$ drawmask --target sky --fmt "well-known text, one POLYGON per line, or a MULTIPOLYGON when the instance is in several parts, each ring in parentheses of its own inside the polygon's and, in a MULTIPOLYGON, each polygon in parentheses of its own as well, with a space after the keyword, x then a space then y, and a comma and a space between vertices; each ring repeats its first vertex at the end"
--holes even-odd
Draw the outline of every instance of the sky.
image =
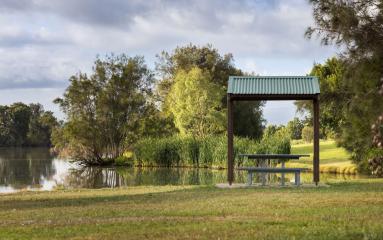
MULTIPOLYGON (((177 47, 191 43, 202 46, 210 43, 222 54, 233 53, 235 66, 245 71, 261 75, 307 75, 314 63, 322 63, 328 58, 337 54, 335 47, 321 46, 318 39, 304 39, 304 33, 307 27, 313 24, 312 10, 307 0, 137 0, 0 0, 0 105, 21 101, 26 103, 39 102, 48 110, 53 111, 58 118, 63 119, 64 115, 52 101, 62 95, 68 85, 70 76, 80 71, 90 73, 93 62, 97 55, 102 56, 112 53, 118 54, 125 53, 131 56, 140 55, 144 56, 148 66, 154 69, 157 54, 164 50, 171 51, 177 47)), ((274 102, 269 101, 264 108, 264 116, 269 124, 284 124, 296 115, 293 101, 274 102)))

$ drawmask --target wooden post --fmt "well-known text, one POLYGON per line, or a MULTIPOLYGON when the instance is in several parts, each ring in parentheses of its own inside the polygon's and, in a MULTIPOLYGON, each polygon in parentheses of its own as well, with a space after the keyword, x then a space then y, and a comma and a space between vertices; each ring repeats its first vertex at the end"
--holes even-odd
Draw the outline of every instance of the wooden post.
POLYGON ((319 100, 317 95, 313 100, 314 116, 313 115, 314 119, 313 125, 314 127, 314 149, 313 168, 313 179, 316 185, 318 185, 320 177, 319 174, 319 100))
POLYGON ((228 146, 227 163, 228 179, 229 185, 233 185, 232 184, 234 180, 234 168, 233 139, 233 102, 231 98, 230 94, 227 94, 227 134, 228 146))

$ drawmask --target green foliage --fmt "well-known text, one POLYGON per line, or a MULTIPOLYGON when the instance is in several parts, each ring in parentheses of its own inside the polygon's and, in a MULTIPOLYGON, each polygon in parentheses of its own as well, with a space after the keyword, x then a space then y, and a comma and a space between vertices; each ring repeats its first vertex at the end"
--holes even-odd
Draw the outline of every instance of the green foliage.
POLYGON ((153 76, 146 66, 142 57, 129 57, 123 54, 119 56, 108 56, 104 59, 97 59, 94 64, 93 70, 93 74, 88 77, 86 74, 80 73, 70 78, 70 85, 66 90, 62 99, 56 99, 55 103, 58 103, 67 116, 68 121, 63 127, 61 138, 57 133, 55 136, 55 145, 62 146, 69 150, 73 159, 80 161, 86 164, 102 164, 110 161, 122 155, 126 147, 135 142, 143 132, 141 125, 148 111, 148 105, 150 105, 151 87, 153 76))
MULTIPOLYGON (((275 132, 271 133, 273 131, 272 130, 265 134, 258 144, 256 151, 257 153, 272 154, 280 154, 284 153, 285 154, 289 154, 291 151, 290 134, 286 128, 284 127, 279 127, 275 132)), ((269 128, 269 129, 273 129, 270 126, 274 126, 270 124, 269 128)))
POLYGON ((368 163, 369 170, 373 173, 372 174, 379 176, 383 176, 383 148, 374 148, 370 149, 367 155, 368 163))
POLYGON ((265 129, 263 135, 264 138, 268 138, 272 136, 278 131, 284 128, 284 126, 283 125, 279 125, 269 124, 265 129))
POLYGON ((169 109, 174 117, 175 125, 180 131, 181 135, 186 135, 190 134, 194 136, 202 137, 211 134, 223 132, 225 124, 225 116, 223 112, 219 110, 221 97, 223 93, 219 86, 213 83, 210 75, 195 66, 189 72, 181 71, 178 72, 175 78, 175 82, 170 91, 168 100, 169 102, 169 109))
MULTIPOLYGON (((377 59, 369 60, 360 60, 357 64, 353 64, 346 60, 332 58, 328 60, 323 65, 319 64, 314 65, 311 74, 318 76, 320 81, 321 90, 320 105, 320 115, 321 137, 334 137, 343 146, 350 151, 353 152, 354 160, 358 165, 360 171, 368 171, 368 160, 367 158, 369 150, 372 146, 372 142, 373 134, 371 134, 370 127, 383 109, 383 103, 378 92, 374 90, 379 86, 380 67, 380 63, 377 59)), ((312 117, 312 104, 304 101, 297 101, 298 110, 309 112, 312 117)), ((312 118, 310 121, 311 126, 312 118)))
POLYGON ((39 104, 32 104, 28 105, 21 103, 15 103, 9 106, 0 106, 0 147, 19 146, 50 146, 51 142, 50 138, 52 130, 58 125, 57 121, 52 112, 48 111, 44 111, 43 107, 39 104))
MULTIPOLYGON (((170 110, 174 102, 169 100, 169 94, 173 86, 176 82, 176 77, 179 72, 188 72, 197 67, 205 74, 209 76, 207 79, 214 88, 208 94, 213 94, 220 93, 220 103, 217 108, 221 113, 214 117, 218 121, 214 127, 221 126, 222 119, 220 115, 225 112, 226 106, 226 94, 228 77, 231 75, 243 75, 242 71, 236 68, 233 63, 233 58, 231 54, 221 55, 218 50, 209 45, 200 47, 191 44, 181 47, 177 47, 172 53, 162 52, 158 57, 156 68, 161 78, 157 86, 157 91, 163 112, 171 119, 175 117, 170 110)), ((262 117, 262 112, 263 102, 249 102, 245 103, 236 103, 234 122, 234 131, 236 135, 256 139, 261 137, 264 126, 264 120, 262 117)), ((205 89, 199 89, 201 92, 205 89)))
POLYGON ((313 127, 309 126, 305 126, 302 130, 302 138, 305 142, 309 142, 309 143, 313 141, 314 135, 313 131, 313 127))
POLYGON ((121 155, 114 159, 114 164, 118 166, 127 166, 131 167, 134 166, 134 162, 132 158, 130 157, 126 157, 128 156, 121 155))
POLYGON ((294 118, 294 119, 288 122, 286 126, 288 133, 289 131, 290 139, 301 139, 302 137, 302 131, 304 127, 304 123, 298 118, 294 118))
MULTIPOLYGON (((350 100, 350 95, 344 77, 345 67, 343 61, 335 57, 329 59, 323 64, 315 64, 311 70, 310 75, 318 77, 319 81, 321 94, 320 95, 320 112, 319 116, 320 126, 320 133, 321 137, 340 137, 343 125, 346 120, 345 117, 346 105, 349 98, 350 100)), ((295 102, 298 111, 304 113, 309 113, 309 124, 312 125, 313 106, 311 101, 300 100, 295 102)))
POLYGON ((31 118, 29 124, 29 130, 27 136, 29 146, 51 146, 51 139, 52 131, 59 126, 56 118, 54 117, 53 112, 49 111, 44 111, 43 107, 39 104, 30 104, 31 114, 31 118))
MULTIPOLYGON (((370 171, 374 174, 378 176, 383 176, 383 112, 378 118, 376 122, 372 125, 371 130, 373 136, 372 145, 373 143, 373 148, 369 150, 367 155, 368 163, 368 167, 370 171)), ((383 87, 382 85, 382 89, 383 91, 383 87)))
POLYGON ((262 110, 264 106, 265 102, 259 101, 238 101, 234 103, 234 118, 233 116, 234 124, 234 134, 237 136, 246 137, 254 139, 259 139, 262 137, 263 131, 265 127, 265 119, 263 118, 263 114, 262 110))
POLYGON ((183 47, 177 47, 173 52, 169 53, 164 51, 158 56, 158 60, 156 66, 157 71, 161 74, 162 78, 159 84, 160 95, 165 99, 170 89, 174 82, 175 77, 178 71, 182 70, 187 72, 196 67, 200 68, 202 71, 207 72, 211 75, 211 80, 219 86, 227 86, 227 80, 230 75, 242 75, 242 72, 234 67, 233 62, 233 58, 231 54, 220 55, 217 49, 214 48, 210 45, 200 47, 195 45, 190 44, 183 47))
POLYGON ((382 34, 381 27, 383 24, 383 10, 381 1, 372 0, 354 1, 348 0, 344 1, 310 0, 313 7, 313 14, 316 26, 307 28, 306 36, 310 38, 315 34, 322 38, 322 44, 327 45, 333 43, 345 46, 345 53, 356 60, 362 58, 377 54, 382 54, 382 46, 381 42, 382 34))
POLYGON ((150 137, 144 138, 140 140, 135 144, 134 151, 135 156, 136 160, 136 165, 155 166, 176 166, 180 162, 181 156, 180 154, 182 147, 179 137, 173 136, 172 137, 162 138, 156 138, 150 137))
POLYGON ((146 105, 145 113, 145 117, 144 118, 140 120, 139 131, 140 135, 144 137, 151 136, 155 136, 159 137, 164 136, 169 136, 173 134, 175 130, 174 122, 169 118, 154 105, 156 104, 150 103, 146 105))
MULTIPOLYGON (((315 26, 308 29, 306 34, 309 37, 316 33, 322 38, 322 43, 327 44, 334 43, 343 46, 342 60, 344 63, 344 72, 343 77, 335 76, 345 87, 343 89, 346 93, 346 100, 342 102, 342 108, 335 108, 335 114, 344 116, 344 123, 340 124, 341 129, 340 134, 340 143, 353 153, 353 158, 360 168, 360 170, 370 172, 368 161, 368 156, 371 149, 375 147, 373 141, 374 135, 370 130, 371 127, 381 114, 383 114, 383 81, 381 80, 383 75, 383 45, 381 40, 383 35, 381 28, 383 21, 383 10, 381 1, 368 0, 362 1, 341 1, 311 0, 314 12, 315 26)), ((341 92, 338 91, 337 94, 341 96, 341 92)))
MULTIPOLYGON (((225 168, 227 164, 227 137, 224 135, 213 135, 200 138, 196 138, 189 136, 183 136, 178 135, 166 138, 145 138, 140 140, 135 146, 134 150, 136 161, 136 165, 145 166, 164 166, 168 167, 173 166, 215 167, 221 168, 225 168)), ((290 153, 290 141, 286 133, 279 132, 267 138, 264 138, 258 142, 247 138, 235 137, 234 142, 234 153, 236 165, 239 166, 249 163, 243 161, 243 159, 238 157, 238 153, 290 153)))
POLYGON ((382 67, 383 62, 375 58, 371 60, 361 60, 358 64, 352 65, 354 69, 349 70, 353 72, 347 72, 346 79, 351 79, 355 81, 349 82, 352 93, 352 98, 348 101, 346 116, 347 121, 345 122, 342 133, 341 144, 353 152, 354 161, 360 166, 360 170, 363 171, 370 172, 367 166, 368 158, 367 156, 370 150, 374 145, 373 141, 374 135, 371 131, 371 128, 378 118, 383 112, 383 104, 382 97, 377 90, 381 83, 379 78, 383 75, 382 67))

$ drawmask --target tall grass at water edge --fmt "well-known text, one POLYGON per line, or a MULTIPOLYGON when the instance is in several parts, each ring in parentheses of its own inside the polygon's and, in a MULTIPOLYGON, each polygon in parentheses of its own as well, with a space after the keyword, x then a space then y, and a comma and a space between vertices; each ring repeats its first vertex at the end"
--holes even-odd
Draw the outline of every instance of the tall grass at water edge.
MULTIPOLYGON (((175 135, 175 136, 164 138, 146 138, 142 139, 135 145, 134 152, 135 165, 140 166, 176 167, 202 167, 225 168, 227 163, 227 136, 223 135, 215 135, 202 138, 196 138, 189 136, 183 136, 175 135)), ((237 156, 241 153, 263 153, 290 154, 291 147, 289 138, 276 135, 262 138, 259 142, 248 138, 234 137, 234 153, 236 166, 248 165, 247 159, 237 156)))

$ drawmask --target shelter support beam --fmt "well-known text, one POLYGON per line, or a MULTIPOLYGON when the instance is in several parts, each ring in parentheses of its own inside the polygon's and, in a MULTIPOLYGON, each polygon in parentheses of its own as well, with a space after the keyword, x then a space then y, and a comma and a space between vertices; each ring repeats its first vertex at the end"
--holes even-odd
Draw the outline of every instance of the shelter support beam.
POLYGON ((318 96, 313 99, 313 104, 314 114, 313 118, 314 134, 314 148, 313 167, 313 180, 317 186, 318 184, 320 179, 319 178, 319 101, 318 96))
POLYGON ((227 96, 227 112, 228 110, 227 124, 228 152, 227 157, 228 157, 227 161, 228 167, 227 165, 228 173, 228 179, 229 185, 233 185, 232 184, 234 180, 234 159, 233 140, 233 134, 234 136, 233 129, 233 101, 229 93, 227 96))

